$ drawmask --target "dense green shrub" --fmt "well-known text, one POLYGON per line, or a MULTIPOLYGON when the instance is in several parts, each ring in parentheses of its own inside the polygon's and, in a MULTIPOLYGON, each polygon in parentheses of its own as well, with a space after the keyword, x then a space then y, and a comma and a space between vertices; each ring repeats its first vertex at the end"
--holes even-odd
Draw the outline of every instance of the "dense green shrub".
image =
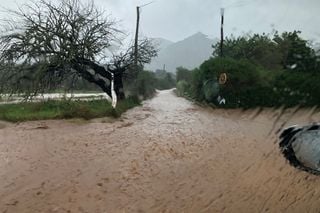
POLYGON ((218 96, 220 92, 220 86, 217 80, 214 79, 214 80, 211 79, 206 81, 203 84, 203 89, 205 100, 209 102, 214 102, 218 96))
POLYGON ((293 72, 285 71, 276 76, 274 83, 274 88, 279 95, 279 102, 284 102, 288 106, 300 105, 303 106, 316 106, 320 105, 320 83, 319 85, 320 77, 320 73, 315 72, 313 73, 293 72))
MULTIPOLYGON (((269 83, 262 78, 262 72, 268 72, 262 70, 259 66, 254 65, 246 60, 236 60, 229 58, 211 58, 203 63, 200 67, 200 69, 196 71, 193 76, 193 88, 195 92, 195 97, 200 101, 204 101, 215 103, 217 102, 211 97, 210 99, 206 98, 206 94, 209 94, 208 89, 212 90, 216 90, 216 88, 211 86, 211 87, 206 86, 206 82, 217 82, 219 77, 221 73, 227 73, 228 79, 225 85, 220 85, 220 90, 219 95, 226 98, 227 101, 225 107, 250 107, 247 105, 253 104, 258 105, 263 102, 264 102, 263 97, 256 98, 254 94, 255 94, 255 90, 265 91, 268 84, 269 83), (250 104, 248 103, 250 99, 250 104)), ((213 94, 217 92, 211 92, 213 94)))
POLYGON ((149 98, 153 96, 156 90, 157 78, 156 78, 154 73, 153 72, 145 71, 140 71, 136 80, 133 87, 133 92, 138 96, 142 98, 140 99, 145 99, 149 98))
MULTIPOLYGON (((284 69, 292 70, 292 69, 305 72, 309 72, 315 69, 319 69, 320 65, 318 60, 319 56, 310 44, 310 42, 302 38, 300 31, 295 31, 291 32, 284 32, 280 34, 276 32, 272 34, 256 34, 250 35, 250 34, 238 37, 231 36, 225 39, 223 45, 223 52, 225 57, 229 57, 237 60, 244 59, 248 60, 252 63, 262 66, 267 69, 275 70, 284 69)), ((213 46, 213 56, 220 56, 220 41, 213 46)))
POLYGON ((181 81, 178 81, 176 85, 177 93, 180 96, 188 95, 190 86, 191 85, 184 80, 179 80, 181 81))
POLYGON ((162 78, 162 75, 161 77, 157 77, 156 80, 157 80, 156 85, 155 84, 156 89, 160 90, 164 90, 171 89, 175 87, 176 81, 173 75, 173 74, 165 72, 165 74, 162 78))
POLYGON ((302 39, 298 31, 271 34, 257 34, 245 36, 226 38, 223 47, 223 52, 224 58, 219 58, 220 52, 220 43, 213 45, 213 58, 206 61, 197 69, 190 71, 182 67, 177 69, 177 82, 184 80, 190 85, 186 91, 181 85, 177 84, 178 89, 192 97, 198 101, 212 103, 224 107, 235 107, 248 108, 260 106, 263 107, 272 107, 283 106, 290 107, 298 105, 303 106, 318 106, 320 103, 320 74, 320 57, 307 40, 302 39), (218 78, 221 73, 226 73, 228 77, 226 84, 217 86, 218 78), (218 96, 225 98, 227 104, 223 105, 219 105, 218 100, 218 96))
POLYGON ((188 83, 191 83, 192 79, 192 71, 189 70, 183 67, 178 67, 176 70, 176 81, 178 82, 183 80, 188 83))
MULTIPOLYGON (((312 106, 319 105, 320 101, 320 73, 314 72, 302 72, 289 70, 279 71, 271 71, 264 69, 260 66, 245 60, 237 60, 229 58, 211 58, 203 63, 200 67, 192 72, 192 78, 190 90, 184 90, 194 98, 199 101, 203 101, 218 105, 217 100, 216 89, 213 84, 207 87, 207 82, 218 82, 218 76, 222 73, 227 73, 228 79, 225 85, 220 85, 219 91, 219 95, 227 100, 225 105, 219 105, 221 107, 233 108, 238 107, 242 108, 263 107, 273 107, 284 106, 289 107, 298 105, 303 106, 312 106)), ((177 86, 179 91, 182 86, 178 84, 177 86)))
POLYGON ((170 73, 163 71, 160 76, 158 71, 158 73, 157 73, 149 71, 140 71, 137 76, 135 80, 129 79, 128 78, 125 82, 125 86, 126 94, 130 96, 135 96, 140 98, 141 100, 146 99, 152 97, 155 93, 157 88, 159 90, 164 90, 174 88, 175 86, 175 77, 170 73))

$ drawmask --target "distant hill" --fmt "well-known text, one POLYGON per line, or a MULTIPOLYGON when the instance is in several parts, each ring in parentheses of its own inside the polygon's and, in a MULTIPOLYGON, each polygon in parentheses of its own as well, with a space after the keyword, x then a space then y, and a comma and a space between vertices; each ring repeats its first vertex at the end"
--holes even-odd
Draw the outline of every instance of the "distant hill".
POLYGON ((160 38, 154 38, 152 39, 154 44, 157 48, 157 49, 162 50, 163 50, 174 43, 175 42, 170 41, 166 39, 160 38))
POLYGON ((171 72, 175 72, 177 67, 182 66, 186 68, 191 69, 198 67, 204 61, 210 57, 213 51, 212 46, 218 40, 207 38, 209 37, 201 33, 197 33, 181 41, 175 43, 161 38, 154 39, 158 46, 159 50, 158 57, 154 59, 149 65, 146 65, 146 69, 154 71, 158 69, 162 69, 165 63, 167 71, 171 72))

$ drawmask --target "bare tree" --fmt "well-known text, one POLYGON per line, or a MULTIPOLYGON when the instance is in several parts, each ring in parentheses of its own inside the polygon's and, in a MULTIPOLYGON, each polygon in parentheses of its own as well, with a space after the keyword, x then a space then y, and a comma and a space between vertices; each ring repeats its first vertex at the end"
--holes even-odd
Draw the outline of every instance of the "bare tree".
MULTIPOLYGON (((78 0, 61 0, 55 3, 48 0, 41 0, 21 6, 17 11, 8 11, 14 18, 5 20, 3 27, 3 31, 0 38, 0 82, 2 91, 7 90, 10 88, 12 92, 23 92, 29 94, 40 93, 57 87, 66 79, 77 79, 80 77, 99 86, 104 92, 111 96, 110 83, 113 72, 114 76, 115 90, 119 100, 124 98, 123 85, 122 81, 124 74, 130 72, 134 62, 133 48, 129 46, 126 51, 115 55, 107 54, 107 51, 113 43, 120 43, 120 39, 123 34, 120 30, 116 28, 116 22, 105 16, 104 12, 97 9, 93 3, 83 4, 78 0), (106 60, 107 64, 101 65, 106 60)), ((158 53, 147 38, 139 43, 139 64, 142 65, 149 62, 158 53)))

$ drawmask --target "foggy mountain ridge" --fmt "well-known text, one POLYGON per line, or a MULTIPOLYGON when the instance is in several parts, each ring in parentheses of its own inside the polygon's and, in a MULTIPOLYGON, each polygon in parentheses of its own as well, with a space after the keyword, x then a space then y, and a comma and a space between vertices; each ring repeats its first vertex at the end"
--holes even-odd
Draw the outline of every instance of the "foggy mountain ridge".
POLYGON ((152 38, 152 41, 154 45, 155 45, 158 50, 162 50, 173 44, 175 42, 162 38, 152 38))
POLYGON ((167 71, 171 72, 175 72, 177 67, 182 66, 189 69, 194 69, 200 65, 212 55, 213 50, 212 45, 218 41, 218 39, 211 39, 206 35, 200 32, 199 32, 177 42, 172 42, 168 40, 160 38, 155 38, 154 40, 156 45, 158 45, 159 52, 157 57, 153 59, 150 64, 146 65, 146 69, 154 71, 158 69, 163 69, 164 64, 167 71))

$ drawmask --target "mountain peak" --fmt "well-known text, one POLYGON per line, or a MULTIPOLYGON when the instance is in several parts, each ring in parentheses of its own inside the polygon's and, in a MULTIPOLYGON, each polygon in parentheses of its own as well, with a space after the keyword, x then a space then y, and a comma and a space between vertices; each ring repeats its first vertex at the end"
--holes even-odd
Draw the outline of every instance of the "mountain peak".
POLYGON ((198 32, 184 39, 185 40, 192 39, 196 39, 200 40, 204 39, 208 39, 208 36, 201 32, 198 32))
POLYGON ((190 37, 208 37, 208 36, 201 32, 198 32, 196 33, 190 37))
POLYGON ((162 50, 166 48, 172 44, 175 43, 171 41, 163 38, 152 38, 152 41, 155 46, 160 50, 162 50))
POLYGON ((198 67, 202 63, 210 57, 212 53, 212 45, 216 40, 208 38, 208 36, 200 32, 198 32, 182 40, 175 43, 169 44, 165 48, 161 48, 159 52, 157 57, 152 60, 151 64, 147 65, 147 69, 152 70, 162 69, 164 64, 166 65, 167 71, 175 72, 176 68, 180 66, 187 67, 185 68, 192 69, 198 67))

